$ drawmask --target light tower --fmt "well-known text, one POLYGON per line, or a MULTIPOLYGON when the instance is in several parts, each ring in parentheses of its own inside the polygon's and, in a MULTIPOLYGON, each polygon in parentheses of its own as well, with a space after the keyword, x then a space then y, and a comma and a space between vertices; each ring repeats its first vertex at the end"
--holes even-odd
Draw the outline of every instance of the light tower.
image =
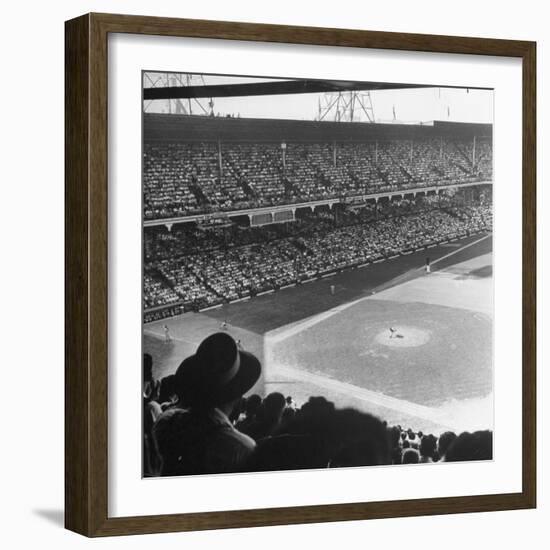
POLYGON ((337 92, 330 92, 323 94, 318 103, 318 116, 317 120, 332 120, 338 122, 375 122, 375 118, 372 97, 370 91, 341 91, 337 92))
MULTIPOLYGON (((148 100, 144 101, 144 112, 176 114, 203 115, 212 115, 214 111, 214 102, 211 97, 207 104, 196 98, 188 98, 183 100, 178 98, 162 99, 148 100)), ((173 87, 198 86, 205 86, 204 76, 187 73, 175 73, 145 72, 143 75, 143 88, 153 88, 160 87, 164 88, 173 87)))

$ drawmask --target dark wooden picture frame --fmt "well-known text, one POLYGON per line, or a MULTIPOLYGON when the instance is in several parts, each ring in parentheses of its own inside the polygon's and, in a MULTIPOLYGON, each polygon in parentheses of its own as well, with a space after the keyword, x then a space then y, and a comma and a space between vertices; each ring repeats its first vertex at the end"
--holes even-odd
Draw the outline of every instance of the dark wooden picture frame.
POLYGON ((319 28, 102 14, 89 14, 66 22, 65 33, 65 200, 65 293, 65 525, 69 529, 88 536, 99 536, 352 520, 532 508, 536 506, 536 129, 536 46, 533 42, 319 28), (514 57, 522 60, 523 121, 522 182, 523 245, 522 456, 522 491, 518 493, 294 507, 132 517, 108 517, 108 420, 107 401, 108 367, 107 332, 108 314, 107 113, 107 39, 109 33, 120 33, 387 49, 396 50, 514 57))

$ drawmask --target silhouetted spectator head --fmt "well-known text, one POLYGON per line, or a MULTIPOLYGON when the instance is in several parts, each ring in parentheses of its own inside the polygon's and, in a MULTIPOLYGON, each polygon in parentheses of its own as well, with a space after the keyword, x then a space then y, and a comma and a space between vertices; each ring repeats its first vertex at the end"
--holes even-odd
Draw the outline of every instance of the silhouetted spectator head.
POLYGON ((405 439, 404 439, 402 443, 402 447, 403 449, 407 449, 411 447, 409 440, 405 439))
POLYGON ((369 414, 350 408, 335 411, 333 419, 329 426, 329 431, 334 449, 331 455, 330 466, 335 467, 366 466, 387 464, 391 463, 390 445, 387 428, 381 420, 369 414))
POLYGON ((401 464, 401 432, 400 427, 394 426, 388 429, 388 435, 390 447, 391 457, 392 464, 401 464))
POLYGON ((152 370, 153 363, 151 354, 145 353, 143 356, 143 374, 142 395, 146 403, 159 400, 160 385, 160 381, 153 379, 152 370))
POLYGON ((273 392, 268 395, 263 401, 260 411, 261 411, 261 416, 266 420, 278 421, 281 417, 285 406, 285 398, 281 393, 277 392, 273 392))
POLYGON ((402 456, 402 464, 416 464, 420 462, 420 455, 418 451, 415 449, 409 448, 405 450, 404 449, 402 456))
POLYGON ((161 379, 160 383, 159 400, 160 403, 168 402, 172 400, 175 396, 177 397, 176 377, 173 373, 161 379))
POLYGON ((279 432, 281 424, 282 415, 285 408, 285 398, 281 393, 273 392, 264 399, 261 406, 258 411, 255 418, 249 423, 244 422, 237 427, 257 441, 261 439, 279 432))
POLYGON ((394 427, 389 428, 388 431, 389 438, 391 447, 394 448, 399 446, 400 440, 400 431, 398 427, 392 426, 394 427))
POLYGON ((422 457, 433 459, 436 451, 437 444, 437 440, 434 435, 425 435, 421 438, 419 450, 422 457))
POLYGON ((253 394, 246 398, 245 411, 248 418, 254 417, 257 413, 262 403, 262 398, 257 394, 253 394))
POLYGON ((149 353, 144 353, 143 356, 143 380, 144 382, 148 382, 152 380, 152 370, 153 364, 152 357, 149 353))
POLYGON ((308 401, 297 411, 294 420, 289 428, 290 432, 296 434, 304 434, 317 435, 321 437, 326 437, 327 426, 335 411, 335 406, 333 402, 329 401, 323 397, 310 397, 308 401))
POLYGON ((282 415, 281 421, 281 425, 283 426, 287 426, 294 418, 296 414, 296 410, 294 408, 290 407, 285 407, 285 408, 282 415))
POLYGON ((176 372, 176 386, 181 406, 195 408, 210 408, 224 406, 238 401, 245 393, 251 389, 259 378, 261 373, 261 365, 257 358, 250 352, 239 350, 235 341, 228 333, 220 332, 211 335, 204 339, 198 347, 195 354, 187 358, 181 363, 176 372))
POLYGON ((485 431, 477 431, 472 433, 466 432, 461 433, 453 442, 447 450, 444 460, 448 462, 455 461, 466 461, 489 460, 493 459, 492 438, 492 432, 487 430, 485 431))
POLYGON ((302 407, 301 409, 304 413, 308 412, 312 412, 314 414, 326 412, 332 412, 335 410, 335 406, 333 402, 329 401, 323 396, 311 396, 308 400, 302 407))
POLYGON ((455 433, 451 431, 447 431, 440 435, 438 442, 438 448, 437 446, 438 454, 442 460, 449 447, 457 437, 455 433))

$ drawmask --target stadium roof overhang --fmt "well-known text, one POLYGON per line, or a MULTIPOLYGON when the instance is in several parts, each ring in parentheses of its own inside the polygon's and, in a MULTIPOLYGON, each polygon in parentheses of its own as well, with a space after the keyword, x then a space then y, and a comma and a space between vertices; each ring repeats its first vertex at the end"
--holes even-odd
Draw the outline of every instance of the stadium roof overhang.
MULTIPOLYGON (((428 88, 460 88, 456 86, 444 86, 421 84, 366 82, 326 80, 275 80, 266 82, 189 86, 152 87, 143 89, 143 100, 202 98, 255 96, 270 95, 289 95, 294 94, 360 91, 393 90, 428 88)), ((487 89, 471 87, 470 89, 487 89)))

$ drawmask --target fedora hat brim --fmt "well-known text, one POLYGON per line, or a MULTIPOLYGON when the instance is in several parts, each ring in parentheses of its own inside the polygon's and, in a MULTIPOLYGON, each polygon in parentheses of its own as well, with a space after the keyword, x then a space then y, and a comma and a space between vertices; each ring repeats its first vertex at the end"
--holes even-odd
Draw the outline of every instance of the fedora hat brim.
POLYGON ((217 384, 213 382, 204 366, 197 358, 196 353, 184 360, 176 372, 176 377, 179 395, 184 405, 193 406, 199 405, 210 406, 232 401, 246 394, 254 386, 261 376, 261 363, 252 353, 239 350, 239 367, 236 373, 229 381, 217 384))

